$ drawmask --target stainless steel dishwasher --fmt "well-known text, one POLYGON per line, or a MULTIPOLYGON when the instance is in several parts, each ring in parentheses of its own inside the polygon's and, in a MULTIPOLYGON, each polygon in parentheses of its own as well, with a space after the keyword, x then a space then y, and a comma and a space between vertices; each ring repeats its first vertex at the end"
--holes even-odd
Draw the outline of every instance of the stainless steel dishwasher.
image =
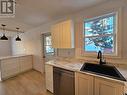
POLYGON ((74 72, 72 71, 67 70, 55 67, 53 69, 53 80, 54 84, 53 82, 54 86, 54 95, 75 95, 75 91, 74 80, 74 72))

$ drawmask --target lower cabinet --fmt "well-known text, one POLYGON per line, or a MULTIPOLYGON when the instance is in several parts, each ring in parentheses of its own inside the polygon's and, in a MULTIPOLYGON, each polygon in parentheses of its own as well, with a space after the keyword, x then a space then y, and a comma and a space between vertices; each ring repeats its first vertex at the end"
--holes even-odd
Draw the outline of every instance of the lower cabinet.
POLYGON ((104 79, 100 78, 95 78, 95 95, 124 95, 124 85, 120 84, 120 83, 109 80, 104 79))
POLYGON ((0 73, 1 77, 1 80, 4 80, 11 77, 16 75, 22 72, 24 72, 28 70, 32 69, 32 61, 33 63, 32 59, 33 59, 31 55, 26 56, 14 57, 1 60, 0 61, 0 69, 1 75, 0 73))
POLYGON ((46 84, 46 89, 53 93, 53 66, 49 65, 46 64, 45 66, 45 70, 46 84))
POLYGON ((20 72, 19 67, 20 69, 19 65, 18 58, 12 58, 10 59, 2 60, 1 63, 1 77, 2 79, 9 78, 11 76, 18 74, 20 72))
POLYGON ((75 73, 75 95, 93 95, 93 76, 91 76, 79 73, 75 73))
POLYGON ((28 70, 32 69, 32 56, 24 56, 19 58, 20 68, 20 72, 24 72, 28 70))
POLYGON ((91 75, 76 72, 75 75, 75 91, 76 95, 124 95, 124 85, 122 83, 116 82, 115 82, 112 80, 105 79, 92 76, 89 76, 91 75))

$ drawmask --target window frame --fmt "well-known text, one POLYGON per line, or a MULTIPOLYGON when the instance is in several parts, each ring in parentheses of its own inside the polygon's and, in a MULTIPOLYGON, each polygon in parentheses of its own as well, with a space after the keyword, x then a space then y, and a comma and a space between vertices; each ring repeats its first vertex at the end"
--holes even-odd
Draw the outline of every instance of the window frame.
MULTIPOLYGON (((83 19, 83 41, 81 55, 84 56, 95 56, 97 52, 90 51, 92 52, 88 51, 85 51, 84 47, 85 49, 85 37, 86 39, 85 34, 85 22, 90 21, 97 19, 103 18, 115 15, 115 25, 114 23, 115 26, 113 30, 115 31, 113 32, 112 35, 114 40, 113 43, 114 41, 113 45, 114 43, 114 52, 112 53, 105 53, 106 56, 114 56, 114 57, 118 56, 119 50, 118 46, 116 45, 120 44, 116 42, 118 42, 118 38, 121 38, 119 37, 118 36, 118 27, 120 15, 119 16, 118 12, 113 12, 109 13, 101 15, 95 17, 89 18, 86 20, 83 19)), ((107 35, 111 35, 111 34, 107 34, 107 35)), ((103 36, 102 34, 101 36, 103 36)))
MULTIPOLYGON (((52 56, 55 55, 56 51, 53 47, 54 51, 54 52, 47 53, 46 50, 46 46, 53 46, 51 45, 47 45, 45 44, 46 40, 46 39, 43 38, 43 39, 44 41, 43 46, 45 49, 44 50, 44 54, 48 56, 52 56)), ((45 38, 52 35, 50 34, 52 33, 45 33, 47 34, 43 34, 43 37, 45 36, 45 38)))

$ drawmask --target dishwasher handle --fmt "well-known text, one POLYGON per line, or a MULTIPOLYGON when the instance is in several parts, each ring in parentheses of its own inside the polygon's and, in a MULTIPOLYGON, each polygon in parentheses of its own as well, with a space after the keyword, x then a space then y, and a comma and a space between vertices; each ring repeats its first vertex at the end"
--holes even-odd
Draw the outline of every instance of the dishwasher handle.
POLYGON ((74 72, 69 70, 64 69, 56 67, 53 67, 53 72, 58 73, 62 73, 60 74, 64 73, 62 74, 68 74, 74 76, 74 72))

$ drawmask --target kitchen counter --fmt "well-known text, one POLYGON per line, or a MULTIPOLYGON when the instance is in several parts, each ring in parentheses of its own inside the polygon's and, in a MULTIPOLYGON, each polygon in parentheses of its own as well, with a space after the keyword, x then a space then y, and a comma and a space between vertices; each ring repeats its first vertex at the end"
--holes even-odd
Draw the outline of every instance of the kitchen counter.
MULTIPOLYGON (((46 64, 61 68, 73 71, 83 73, 94 76, 107 79, 114 81, 119 82, 125 85, 125 91, 127 94, 127 82, 121 81, 122 80, 113 79, 108 77, 102 76, 99 75, 86 72, 84 72, 80 71, 81 68, 84 62, 78 61, 72 61, 58 60, 53 60, 46 62, 46 64)), ((118 68, 117 68, 119 71, 126 79, 127 81, 127 70, 126 69, 118 68)))
POLYGON ((57 67, 58 67, 69 70, 74 71, 80 71, 81 66, 82 68, 83 63, 77 62, 73 62, 61 61, 54 60, 46 62, 46 64, 51 65, 57 67))
POLYGON ((14 55, 16 56, 12 56, 0 57, 0 79, 3 80, 4 80, 17 75, 21 73, 32 69, 33 67, 33 56, 31 55, 14 55))
POLYGON ((12 58, 21 57, 25 56, 29 56, 30 55, 22 54, 20 55, 14 55, 10 56, 0 57, 0 61, 1 60, 12 58))

